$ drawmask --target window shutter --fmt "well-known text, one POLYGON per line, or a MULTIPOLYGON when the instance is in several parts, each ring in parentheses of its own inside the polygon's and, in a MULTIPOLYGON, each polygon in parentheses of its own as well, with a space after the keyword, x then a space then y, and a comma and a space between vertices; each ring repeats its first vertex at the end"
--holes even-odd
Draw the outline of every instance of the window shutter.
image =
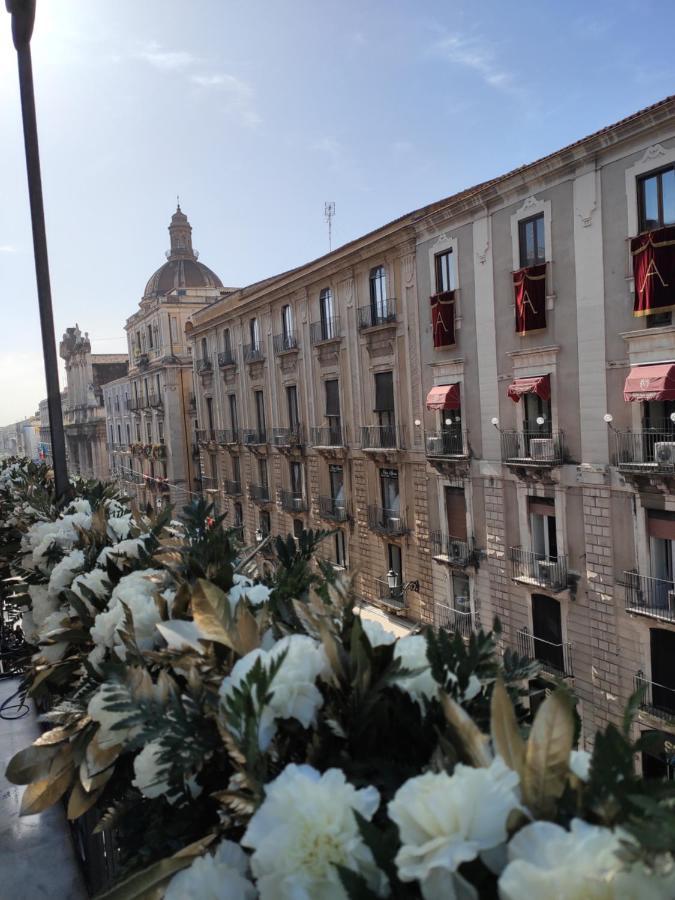
POLYGON ((325 382, 326 400, 326 416, 331 417, 340 417, 339 384, 338 380, 328 380, 325 382))
POLYGON ((448 530, 448 535, 462 541, 467 541, 466 506, 464 489, 445 487, 445 495, 446 511, 448 530))
POLYGON ((384 372, 375 375, 375 412, 381 412, 394 411, 393 372, 384 372))

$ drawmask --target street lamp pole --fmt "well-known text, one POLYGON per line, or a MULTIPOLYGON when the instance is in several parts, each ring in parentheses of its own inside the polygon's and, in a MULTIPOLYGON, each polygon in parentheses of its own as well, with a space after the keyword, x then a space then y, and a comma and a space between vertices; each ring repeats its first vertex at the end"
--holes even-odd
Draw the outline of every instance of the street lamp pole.
POLYGON ((60 500, 67 494, 69 485, 66 463, 64 435, 49 272, 36 117, 30 44, 34 24, 36 0, 6 0, 6 8, 11 15, 13 40, 17 55, 24 138, 36 275, 47 392, 56 498, 60 500))

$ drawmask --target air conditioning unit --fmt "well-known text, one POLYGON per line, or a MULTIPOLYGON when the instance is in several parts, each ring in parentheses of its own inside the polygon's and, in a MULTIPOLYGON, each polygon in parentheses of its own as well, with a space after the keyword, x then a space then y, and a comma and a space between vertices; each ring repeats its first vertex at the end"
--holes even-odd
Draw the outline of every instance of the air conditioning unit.
POLYGON ((661 464, 667 465, 671 465, 675 464, 675 442, 655 442, 654 461, 661 464))
POLYGON ((401 519, 398 517, 387 517, 385 521, 386 527, 391 531, 397 531, 401 530, 401 519))
POLYGON ((553 438, 534 438, 530 440, 530 456, 532 460, 541 461, 552 461, 555 457, 555 450, 553 438))
POLYGON ((442 450, 442 441, 440 436, 433 435, 435 436, 427 436, 427 453, 431 455, 440 455, 442 450))
POLYGON ((541 582, 547 584, 551 583, 552 577, 552 568, 557 564, 553 561, 549 560, 538 560, 536 564, 537 565, 538 579, 541 582))
POLYGON ((455 540, 449 540, 448 545, 449 555, 450 559, 458 561, 464 559, 466 555, 466 546, 463 541, 455 540))

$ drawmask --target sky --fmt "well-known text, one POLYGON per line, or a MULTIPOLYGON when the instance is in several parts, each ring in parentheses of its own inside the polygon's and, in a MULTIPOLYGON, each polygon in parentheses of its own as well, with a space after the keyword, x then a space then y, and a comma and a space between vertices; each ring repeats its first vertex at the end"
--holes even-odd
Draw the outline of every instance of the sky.
MULTIPOLYGON (((177 195, 193 226, 193 242, 203 260, 229 286, 242 286, 313 259, 329 249, 324 201, 335 201, 334 248, 409 211, 542 156, 675 92, 675 4, 648 0, 603 2, 404 0, 110 0, 39 0, 32 49, 56 336, 76 322, 91 336, 94 352, 125 352, 124 320, 136 310, 146 279, 162 264, 177 195)), ((0 3, 0 270, 4 315, 0 336, 0 426, 32 414, 45 392, 15 58, 8 17, 0 3)))

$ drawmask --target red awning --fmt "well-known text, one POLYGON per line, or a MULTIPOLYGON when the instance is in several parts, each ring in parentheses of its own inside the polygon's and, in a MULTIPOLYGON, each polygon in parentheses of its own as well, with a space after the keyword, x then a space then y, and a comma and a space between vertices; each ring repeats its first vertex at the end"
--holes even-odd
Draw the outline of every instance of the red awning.
POLYGON ((625 402, 636 401, 658 401, 675 400, 675 363, 660 363, 662 364, 637 366, 631 369, 624 386, 624 398, 625 402))
POLYGON ((507 393, 509 398, 518 403, 524 394, 537 394, 543 401, 548 401, 551 395, 550 384, 550 376, 548 375, 525 377, 516 379, 509 387, 507 393))
POLYGON ((448 385, 441 385, 433 387, 427 396, 426 403, 427 410, 455 410, 460 409, 460 388, 459 383, 448 385))

